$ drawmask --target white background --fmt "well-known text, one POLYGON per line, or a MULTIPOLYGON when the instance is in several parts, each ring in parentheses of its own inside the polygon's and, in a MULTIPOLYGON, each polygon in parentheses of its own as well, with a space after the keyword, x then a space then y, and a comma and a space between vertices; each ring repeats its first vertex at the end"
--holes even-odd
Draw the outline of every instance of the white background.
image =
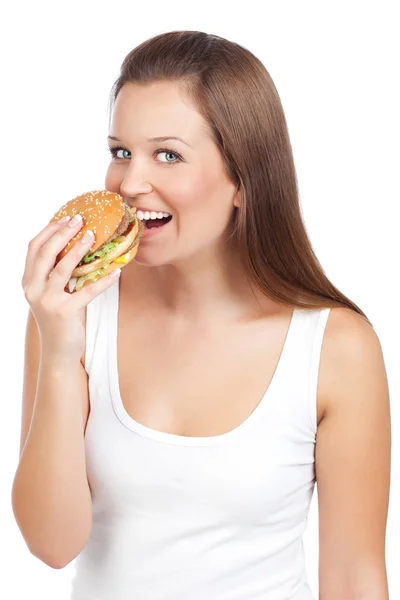
MULTIPOLYGON (((29 240, 39 232, 62 204, 86 190, 102 189, 109 158, 107 147, 109 94, 125 55, 141 41, 165 31, 189 29, 216 34, 244 45, 262 60, 277 86, 287 119, 296 162, 304 220, 316 253, 331 281, 362 308, 373 323, 383 347, 391 394, 392 424, 392 483, 387 535, 387 566, 391 598, 400 598, 400 577, 398 567, 399 499, 399 312, 398 295, 399 255, 397 219, 399 204, 399 21, 395 14, 399 2, 316 1, 232 2, 91 2, 83 0, 79 2, 10 2, 2 9, 1 60, 2 85, 1 204, 2 231, 1 336, 1 411, 0 429, 1 485, 0 597, 10 599, 68 600, 73 563, 61 570, 52 569, 30 554, 12 516, 11 487, 18 460, 21 410, 24 339, 28 307, 20 284, 29 240)), ((318 599, 318 528, 317 493, 315 489, 304 541, 308 574, 314 597, 318 599)))

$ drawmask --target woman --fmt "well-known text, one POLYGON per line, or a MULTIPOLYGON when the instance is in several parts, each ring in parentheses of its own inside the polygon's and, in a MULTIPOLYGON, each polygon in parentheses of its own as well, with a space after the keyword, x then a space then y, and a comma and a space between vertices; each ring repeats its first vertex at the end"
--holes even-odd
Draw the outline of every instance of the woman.
POLYGON ((54 568, 62 568, 77 557, 72 599, 238 599, 311 600, 313 596, 306 577, 302 542, 315 481, 318 485, 320 546, 319 594, 322 599, 388 597, 384 547, 389 490, 390 420, 387 382, 380 342, 365 314, 328 280, 312 249, 301 216, 294 163, 284 114, 276 88, 264 66, 245 48, 217 36, 195 31, 174 31, 147 40, 126 56, 113 91, 113 110, 109 135, 111 159, 104 187, 121 195, 143 220, 160 210, 173 216, 162 229, 147 229, 134 260, 122 270, 119 280, 103 279, 70 296, 62 291, 73 269, 88 248, 74 249, 54 269, 59 277, 48 278, 57 254, 81 226, 48 225, 30 244, 22 286, 32 311, 28 318, 21 457, 13 488, 13 508, 30 551, 54 568))

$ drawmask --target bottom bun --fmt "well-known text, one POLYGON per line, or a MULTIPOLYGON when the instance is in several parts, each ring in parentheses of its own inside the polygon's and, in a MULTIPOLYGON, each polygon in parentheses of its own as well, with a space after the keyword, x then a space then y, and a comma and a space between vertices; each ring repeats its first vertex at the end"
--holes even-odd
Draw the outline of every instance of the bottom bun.
MULTIPOLYGON (((86 286, 96 282, 113 271, 124 267, 133 260, 137 252, 139 244, 139 239, 137 243, 126 252, 104 267, 99 269, 99 273, 95 276, 90 277, 90 274, 82 277, 72 277, 69 281, 65 289, 71 293, 79 290, 86 286)), ((93 275, 97 272, 94 270, 93 275)))

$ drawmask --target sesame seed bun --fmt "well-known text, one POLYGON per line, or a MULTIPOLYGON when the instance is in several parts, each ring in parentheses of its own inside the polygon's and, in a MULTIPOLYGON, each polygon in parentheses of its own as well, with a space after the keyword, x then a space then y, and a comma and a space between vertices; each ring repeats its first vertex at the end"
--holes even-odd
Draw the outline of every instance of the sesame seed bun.
POLYGON ((66 216, 72 217, 79 213, 83 218, 83 224, 75 236, 70 240, 62 251, 57 255, 56 264, 61 260, 84 234, 88 230, 92 230, 95 235, 95 240, 90 249, 91 254, 102 246, 112 235, 118 228, 125 214, 125 204, 123 198, 118 194, 110 192, 106 190, 100 191, 93 191, 82 194, 64 204, 56 213, 51 220, 51 222, 57 221, 66 216))
POLYGON ((82 259, 72 272, 68 287, 69 291, 73 291, 93 282, 117 268, 121 268, 130 262, 136 254, 139 242, 144 230, 142 222, 137 219, 135 209, 128 207, 120 195, 106 190, 96 190, 79 195, 62 206, 54 215, 50 222, 58 221, 65 216, 72 217, 79 213, 83 219, 83 224, 77 233, 57 255, 55 264, 62 260, 81 238, 87 230, 92 230, 95 235, 94 242, 82 259), (87 278, 89 274, 93 274, 92 278, 87 278), (97 256, 92 255, 98 250, 97 256))

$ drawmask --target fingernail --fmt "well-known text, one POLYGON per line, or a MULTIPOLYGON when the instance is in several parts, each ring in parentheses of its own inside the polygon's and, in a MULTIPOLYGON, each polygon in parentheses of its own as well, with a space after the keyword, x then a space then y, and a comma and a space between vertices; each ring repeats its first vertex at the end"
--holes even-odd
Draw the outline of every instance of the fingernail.
POLYGON ((69 223, 68 225, 72 227, 78 224, 78 222, 82 221, 82 216, 80 214, 76 214, 69 223))
POLYGON ((64 217, 57 222, 59 223, 65 223, 70 220, 71 217, 69 216, 65 216, 67 217, 64 217))
POLYGON ((82 244, 83 243, 85 243, 90 240, 88 239, 93 239, 94 234, 91 230, 87 230, 81 239, 82 244))
POLYGON ((119 276, 121 271, 121 269, 116 269, 114 270, 109 273, 109 277, 111 278, 115 278, 119 276))

